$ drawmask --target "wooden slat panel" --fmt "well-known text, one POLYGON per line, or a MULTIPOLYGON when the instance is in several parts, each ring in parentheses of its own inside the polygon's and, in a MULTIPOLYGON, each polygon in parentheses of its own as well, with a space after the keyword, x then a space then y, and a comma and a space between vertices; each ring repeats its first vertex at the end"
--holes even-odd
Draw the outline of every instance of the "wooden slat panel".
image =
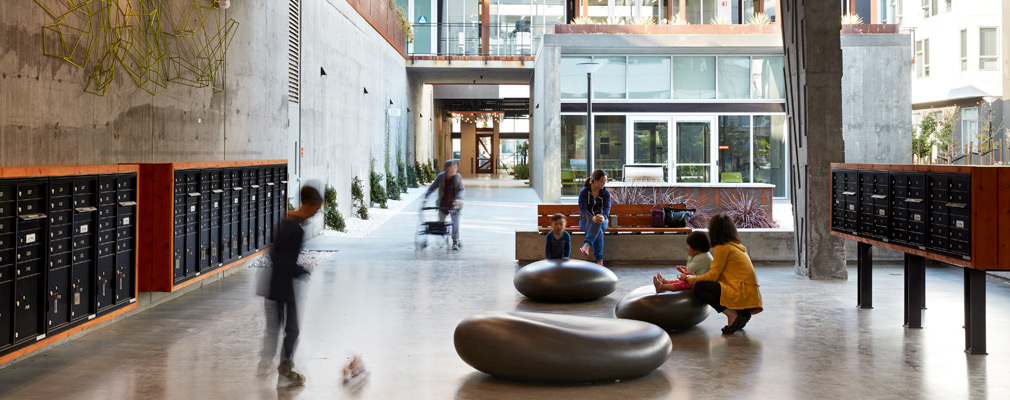
MULTIPOLYGON (((633 215, 617 215, 617 227, 651 227, 651 216, 633 215)), ((538 226, 543 227, 549 227, 551 224, 549 216, 538 216, 538 226)), ((578 216, 571 216, 566 219, 567 226, 571 226, 578 227, 578 216)), ((611 226, 612 229, 615 226, 611 226)))
POLYGON ((84 175, 107 174, 138 172, 138 166, 135 164, 124 164, 120 165, 69 165, 47 166, 30 166, 0 167, 0 178, 19 178, 38 177, 61 176, 84 175))
MULTIPOLYGON (((611 206, 610 214, 615 215, 632 215, 636 214, 647 215, 651 214, 651 210, 660 209, 652 205, 627 205, 622 204, 611 206)), ((579 215, 579 210, 578 205, 540 204, 538 207, 538 215, 551 215, 556 213, 560 213, 568 215, 579 215)), ((683 204, 675 204, 671 205, 667 205, 668 207, 682 209, 687 207, 683 204)))
POLYGON ((997 181, 998 185, 998 202, 997 206, 998 214, 997 218, 999 251, 998 249, 998 265, 1000 269, 1010 269, 1010 168, 1000 168, 998 171, 997 181))
POLYGON ((980 167, 972 168, 973 172, 971 175, 972 239, 971 245, 972 263, 976 269, 1000 269, 998 253, 1000 245, 998 235, 998 189, 997 169, 993 168, 980 167))
MULTIPOLYGON (((620 227, 616 228, 609 228, 604 232, 608 234, 623 233, 646 233, 650 232, 659 233, 689 233, 693 232, 693 228, 669 228, 665 227, 661 228, 643 227, 623 228, 620 227)), ((551 231, 550 228, 542 227, 537 230, 542 233, 551 231)), ((571 233, 581 233, 581 230, 575 229, 567 229, 571 233)))

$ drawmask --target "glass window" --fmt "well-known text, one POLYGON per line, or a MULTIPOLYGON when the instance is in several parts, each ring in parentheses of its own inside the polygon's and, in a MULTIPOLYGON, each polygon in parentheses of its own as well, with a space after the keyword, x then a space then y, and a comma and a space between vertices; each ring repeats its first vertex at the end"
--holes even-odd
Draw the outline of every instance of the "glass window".
POLYGON ((923 77, 923 64, 922 41, 915 41, 915 55, 916 73, 916 77, 919 78, 923 77))
POLYGON ((678 182, 710 182, 710 159, 711 127, 709 122, 678 122, 676 136, 676 169, 678 182))
POLYGON ((773 22, 777 22, 776 7, 776 1, 766 1, 764 5, 764 12, 767 17, 773 22))
POLYGON ((784 81, 784 57, 774 56, 768 57, 753 57, 751 61, 751 90, 752 98, 757 99, 784 99, 785 84, 784 81))
POLYGON ((587 74, 580 69, 576 64, 592 62, 591 57, 561 57, 561 99, 587 99, 588 87, 587 74))
POLYGON ((938 0, 931 0, 931 15, 934 16, 938 14, 939 7, 938 6, 938 0))
POLYGON ((718 74, 718 98, 723 99, 750 99, 750 57, 719 57, 718 74))
POLYGON ((786 197, 788 189, 786 172, 788 167, 786 160, 787 155, 785 144, 785 125, 786 117, 782 115, 759 115, 754 117, 754 182, 771 184, 775 185, 773 192, 773 197, 786 197))
POLYGON ((656 19, 656 23, 660 23, 665 17, 665 12, 663 4, 663 1, 657 0, 641 0, 641 7, 639 15, 643 17, 653 17, 656 19))
MULTIPOLYGON (((705 24, 710 23, 716 18, 717 4, 717 0, 687 0, 685 6, 685 15, 686 19, 689 24, 705 24)), ((674 0, 673 3, 679 6, 678 2, 674 0)))
POLYGON ((719 182, 732 183, 751 183, 751 141, 750 116, 719 116, 719 145, 718 150, 719 182))
POLYGON ((561 167, 562 195, 577 195, 587 175, 586 160, 586 115, 561 115, 561 147, 560 151, 561 167))
POLYGON ((998 49, 998 39, 997 28, 980 28, 980 47, 979 70, 999 70, 998 49))
POLYGON ((594 169, 600 169, 606 172, 610 180, 623 181, 623 168, 626 158, 626 149, 625 145, 626 135, 626 116, 594 116, 594 169))
POLYGON ((642 57, 630 56, 628 60, 628 69, 629 99, 671 99, 671 61, 669 57, 642 57))
POLYGON ((459 160, 461 157, 461 139, 459 138, 453 138, 452 141, 452 147, 453 159, 459 160))
POLYGON ((962 146, 977 146, 978 138, 978 111, 977 107, 966 107, 961 109, 961 142, 962 146))
POLYGON ((664 173, 664 182, 668 180, 668 172, 667 168, 668 154, 668 137, 669 123, 665 121, 635 121, 633 129, 634 139, 633 152, 634 156, 633 161, 634 164, 662 164, 664 173))
POLYGON ((715 57, 673 57, 673 75, 674 97, 678 99, 715 99, 716 78, 715 57))
POLYGON ((923 17, 924 19, 929 17, 930 15, 930 1, 932 0, 922 0, 921 4, 922 4, 923 17))
POLYGON ((967 30, 960 30, 960 68, 962 72, 967 70, 967 30))
POLYGON ((594 57, 593 61, 603 65, 593 74, 593 92, 594 99, 626 99, 626 72, 625 57, 621 56, 619 57, 594 57))
POLYGON ((925 77, 930 77, 930 69, 929 56, 930 52, 929 45, 929 39, 923 39, 923 62, 924 68, 923 72, 925 77))

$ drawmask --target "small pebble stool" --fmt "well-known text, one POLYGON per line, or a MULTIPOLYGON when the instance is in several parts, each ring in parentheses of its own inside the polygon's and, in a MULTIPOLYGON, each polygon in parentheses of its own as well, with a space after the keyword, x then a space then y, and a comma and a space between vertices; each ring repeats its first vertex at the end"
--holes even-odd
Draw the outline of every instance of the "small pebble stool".
POLYGON ((672 343, 667 333, 655 325, 638 321, 618 319, 539 313, 515 312, 488 312, 470 316, 457 325, 454 335, 454 342, 457 353, 464 362, 481 371, 497 377, 516 380, 565 383, 576 382, 600 382, 634 378, 644 376, 662 365, 672 352, 672 343))
POLYGON ((692 289, 673 292, 665 292, 657 294, 653 285, 648 285, 636 289, 624 296, 618 303, 615 310, 615 315, 620 318, 649 322, 669 331, 680 331, 688 329, 704 321, 709 315, 711 307, 695 298, 692 289))
POLYGON ((617 288, 618 278, 610 269, 600 265, 580 260, 544 260, 532 263, 518 270, 515 275, 514 282, 515 288, 525 296, 533 300, 549 302, 577 302, 597 300, 610 294, 617 288))

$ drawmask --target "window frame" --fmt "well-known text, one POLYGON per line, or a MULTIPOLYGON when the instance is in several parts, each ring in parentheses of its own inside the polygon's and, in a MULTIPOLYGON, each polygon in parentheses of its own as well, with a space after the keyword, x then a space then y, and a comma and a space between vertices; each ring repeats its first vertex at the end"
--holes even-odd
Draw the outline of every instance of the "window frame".
POLYGON ((960 29, 960 71, 967 71, 968 60, 967 53, 967 29, 960 29))
MULTIPOLYGON (((728 101, 754 103, 785 103, 785 92, 782 98, 773 99, 763 98, 754 98, 753 86, 753 77, 748 73, 748 86, 751 90, 749 98, 719 98, 719 57, 749 57, 749 68, 753 67, 754 58, 782 57, 783 67, 785 66, 784 55, 771 53, 767 54, 755 53, 743 55, 702 53, 696 54, 628 54, 624 53, 602 54, 562 54, 561 58, 587 58, 593 62, 597 62, 597 58, 604 57, 625 57, 625 95, 624 99, 618 98, 603 99, 594 95, 593 102, 623 102, 646 103, 719 103, 728 101), (630 57, 638 57, 645 56, 665 57, 670 59, 670 99, 636 99, 630 97, 630 84, 629 63, 630 57), (676 80, 675 59, 679 57, 710 57, 714 58, 715 85, 714 89, 715 97, 710 99, 699 99, 677 98, 676 91, 676 80)), ((587 100, 585 97, 561 97, 561 103, 578 103, 585 104, 587 100)), ((781 79, 786 80, 784 67, 783 69, 781 79)), ((564 80, 563 74, 559 70, 559 79, 564 80)), ((559 81, 559 88, 563 86, 559 81)))
POLYGON ((915 72, 916 78, 923 78, 924 65, 923 48, 923 40, 917 40, 914 45, 914 58, 916 63, 915 72))
POLYGON ((960 126, 961 146, 962 148, 969 145, 977 145, 977 138, 979 126, 979 107, 961 107, 959 111, 960 126), (973 121, 966 120, 964 117, 965 112, 969 110, 974 110, 975 113, 975 117, 973 121), (966 127, 965 125, 970 122, 974 122, 974 127, 975 131, 972 135, 968 136, 966 127))
POLYGON ((979 26, 979 50, 978 65, 979 71, 1000 71, 1000 48, 1001 44, 1000 42, 999 27, 995 26, 979 26), (991 29, 995 31, 995 54, 991 55, 982 55, 982 31, 991 29), (983 68, 983 59, 993 59, 996 68, 983 68))

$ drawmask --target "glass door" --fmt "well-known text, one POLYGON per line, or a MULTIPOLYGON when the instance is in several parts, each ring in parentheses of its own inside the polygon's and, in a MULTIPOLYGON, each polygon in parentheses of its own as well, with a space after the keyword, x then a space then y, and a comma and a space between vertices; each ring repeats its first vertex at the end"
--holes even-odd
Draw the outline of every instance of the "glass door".
MULTIPOLYGON (((669 118, 640 118, 631 121, 631 130, 632 134, 628 157, 632 164, 636 167, 635 176, 625 176, 626 180, 651 181, 669 182, 669 171, 670 149, 669 132, 670 122, 669 118)), ((630 171, 625 171, 627 175, 632 175, 630 171)))
POLYGON ((477 141, 477 151, 478 152, 476 173, 493 173, 495 165, 494 156, 492 149, 493 133, 489 134, 483 134, 479 133, 476 135, 477 141))
POLYGON ((714 150, 712 144, 712 127, 714 123, 714 118, 693 118, 691 119, 678 119, 675 123, 675 134, 673 140, 673 167, 675 171, 675 182, 686 183, 712 183, 712 172, 714 168, 714 150))

